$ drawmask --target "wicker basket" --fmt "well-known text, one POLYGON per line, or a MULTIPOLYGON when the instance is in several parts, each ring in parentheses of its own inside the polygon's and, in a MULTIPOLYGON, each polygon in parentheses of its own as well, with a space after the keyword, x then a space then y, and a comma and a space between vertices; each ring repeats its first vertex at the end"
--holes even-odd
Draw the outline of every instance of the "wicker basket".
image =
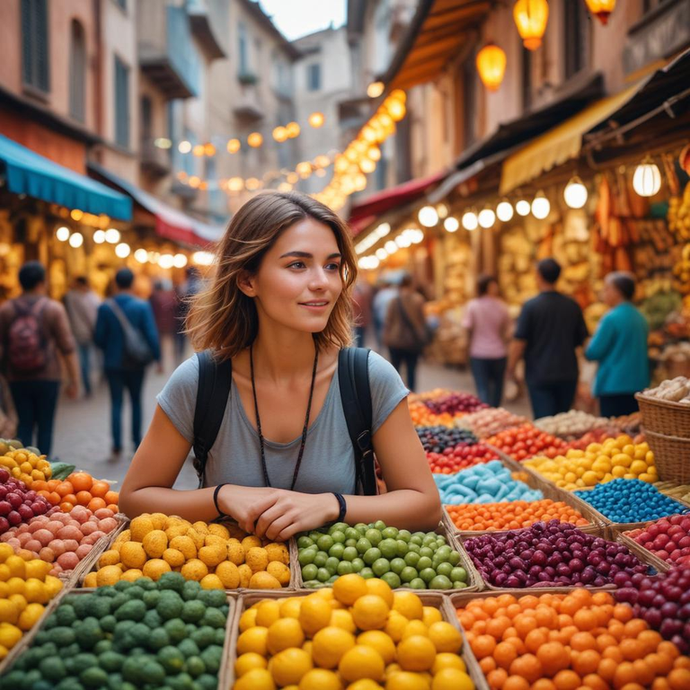
MULTIPOLYGON (((224 662, 219 673, 219 688, 226 690, 231 690, 235 680, 234 666, 237 659, 237 642, 239 635, 239 621, 243 612, 258 602, 267 599, 280 600, 296 596, 308 596, 310 592, 304 590, 299 592, 291 594, 285 592, 269 591, 262 594, 251 593, 241 595, 237 604, 234 627, 230 641, 230 652, 228 657, 224 658, 224 662)), ((462 629, 447 596, 426 591, 414 590, 425 606, 432 606, 439 609, 444 620, 448 622, 461 631, 463 638, 463 645, 460 654, 464 661, 469 675, 474 683, 476 690, 489 690, 489 687, 462 629)))

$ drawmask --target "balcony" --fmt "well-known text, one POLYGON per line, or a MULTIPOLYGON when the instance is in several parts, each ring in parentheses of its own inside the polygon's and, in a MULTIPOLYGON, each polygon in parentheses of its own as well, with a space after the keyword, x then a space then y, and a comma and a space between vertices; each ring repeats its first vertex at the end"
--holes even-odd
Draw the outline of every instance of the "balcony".
POLYGON ((258 78, 254 82, 249 81, 249 74, 246 73, 238 75, 238 80, 241 84, 238 97, 233 104, 233 111, 236 117, 248 123, 254 122, 263 119, 265 115, 265 110, 257 84, 258 78))
POLYGON ((187 9, 191 25, 191 29, 209 60, 226 58, 228 54, 227 48, 224 44, 225 38, 222 33, 222 27, 227 25, 228 18, 226 14, 225 5, 214 3, 213 11, 209 8, 207 0, 188 0, 187 9))
POLYGON ((163 177, 170 173, 172 168, 171 153, 169 149, 165 149, 155 146, 153 138, 143 138, 141 142, 140 153, 140 164, 142 171, 153 177, 163 177))
POLYGON ((192 37, 192 31, 189 17, 183 8, 168 6, 165 0, 149 0, 138 3, 138 22, 140 27, 145 27, 140 36, 138 45, 139 61, 142 70, 168 99, 183 99, 197 96, 199 92, 201 71, 200 58, 192 37))
POLYGON ((656 8, 644 15, 640 21, 629 29, 623 56, 623 60, 626 74, 635 73, 657 60, 668 58, 690 44, 690 0, 664 0, 656 8))

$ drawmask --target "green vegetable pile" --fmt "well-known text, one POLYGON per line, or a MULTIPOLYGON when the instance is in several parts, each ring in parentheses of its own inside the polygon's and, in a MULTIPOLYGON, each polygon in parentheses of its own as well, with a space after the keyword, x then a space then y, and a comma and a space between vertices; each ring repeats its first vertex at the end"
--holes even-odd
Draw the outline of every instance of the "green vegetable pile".
POLYGON ((411 532, 387 526, 381 521, 369 524, 359 523, 353 527, 343 523, 336 523, 327 530, 316 530, 298 537, 299 560, 304 586, 309 588, 332 584, 339 576, 351 573, 358 573, 365 578, 381 578, 393 588, 406 587, 417 589, 465 589, 468 585, 468 573, 460 564, 461 556, 448 545, 445 537, 434 532, 411 532))
POLYGON ((187 581, 178 573, 165 573, 157 583, 145 577, 132 582, 122 581, 113 586, 99 587, 93 594, 69 594, 46 622, 31 646, 0 681, 1 688, 41 690, 86 690, 90 688, 106 688, 112 690, 134 690, 138 688, 168 688, 172 690, 216 690, 218 683, 218 673, 221 663, 228 609, 225 593, 220 590, 203 590, 197 581, 187 581))

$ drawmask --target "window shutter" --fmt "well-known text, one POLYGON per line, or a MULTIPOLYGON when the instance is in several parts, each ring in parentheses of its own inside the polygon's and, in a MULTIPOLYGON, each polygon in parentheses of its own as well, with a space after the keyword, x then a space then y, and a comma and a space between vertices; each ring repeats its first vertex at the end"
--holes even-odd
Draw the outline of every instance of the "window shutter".
POLYGON ((124 148, 129 148, 130 144, 129 127, 129 100, 128 77, 128 69, 116 55, 115 60, 115 137, 116 143, 124 148))
POLYGON ((35 38, 35 61, 37 69, 36 76, 36 84, 38 88, 44 91, 48 92, 50 87, 49 78, 49 58, 48 31, 47 4, 46 0, 34 0, 35 16, 34 34, 35 38))
POLYGON ((85 118, 85 93, 86 71, 86 50, 85 45, 84 32, 80 24, 76 20, 72 20, 71 35, 70 72, 70 114, 76 119, 83 122, 85 118))
POLYGON ((21 9, 22 52, 22 70, 23 82, 29 85, 33 83, 33 38, 32 25, 32 0, 22 0, 21 9))

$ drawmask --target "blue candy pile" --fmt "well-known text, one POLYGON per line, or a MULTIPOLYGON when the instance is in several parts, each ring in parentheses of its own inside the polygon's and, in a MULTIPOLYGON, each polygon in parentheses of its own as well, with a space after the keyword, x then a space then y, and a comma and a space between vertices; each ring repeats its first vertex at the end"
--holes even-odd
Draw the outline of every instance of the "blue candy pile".
POLYGON ((476 465, 472 467, 450 475, 440 474, 433 475, 442 503, 447 505, 476 504, 517 501, 536 501, 544 498, 541 491, 532 489, 526 484, 512 478, 510 470, 499 461, 495 460, 487 463, 476 465))
POLYGON ((591 490, 573 492, 584 500, 614 523, 630 523, 654 520, 671 515, 690 512, 689 510, 674 500, 660 492, 652 485, 637 479, 626 479, 618 478, 604 484, 600 484, 591 490))

